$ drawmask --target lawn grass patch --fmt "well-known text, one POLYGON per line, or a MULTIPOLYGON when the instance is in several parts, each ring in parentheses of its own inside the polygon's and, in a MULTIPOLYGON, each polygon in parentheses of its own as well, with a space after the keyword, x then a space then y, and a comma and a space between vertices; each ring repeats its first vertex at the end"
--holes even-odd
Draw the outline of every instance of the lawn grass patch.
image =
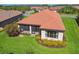
POLYGON ((25 35, 22 37, 19 36, 15 37, 10 37, 3 31, 4 32, 0 32, 0 53, 4 54, 5 53, 11 53, 20 54, 18 53, 23 54, 29 53, 38 54, 62 54, 75 53, 79 53, 79 35, 78 37, 79 33, 79 29, 77 25, 75 20, 73 19, 75 18, 66 17, 62 17, 63 21, 64 24, 66 29, 64 35, 65 33, 65 36, 67 40, 67 46, 63 48, 50 48, 43 46, 36 41, 35 37, 33 37, 29 35, 27 35, 29 36, 25 35))

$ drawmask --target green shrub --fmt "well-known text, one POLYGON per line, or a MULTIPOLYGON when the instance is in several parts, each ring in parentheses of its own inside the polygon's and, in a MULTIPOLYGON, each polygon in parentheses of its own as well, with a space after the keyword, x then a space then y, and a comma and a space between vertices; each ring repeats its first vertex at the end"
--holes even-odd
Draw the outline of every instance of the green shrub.
POLYGON ((4 29, 9 36, 18 36, 20 33, 20 31, 18 27, 18 24, 14 23, 8 25, 6 25, 4 29))
POLYGON ((58 41, 58 45, 61 46, 66 46, 66 42, 64 41, 58 41))
POLYGON ((2 28, 0 28, 0 32, 4 31, 4 29, 2 28))
POLYGON ((66 42, 64 41, 57 41, 44 39, 43 38, 42 42, 44 45, 49 46, 57 47, 61 47, 66 46, 66 42))
POLYGON ((57 45, 56 41, 49 40, 45 39, 44 41, 43 39, 43 43, 47 45, 48 46, 57 46, 57 45))
POLYGON ((40 35, 35 35, 36 39, 37 40, 41 40, 41 39, 40 35))
POLYGON ((53 46, 57 47, 58 45, 57 41, 51 41, 52 45, 53 46))
POLYGON ((56 40, 58 41, 52 40, 54 39, 50 40, 46 39, 41 39, 41 36, 39 35, 37 35, 35 36, 37 41, 40 42, 42 43, 40 44, 43 44, 47 46, 59 47, 63 47, 66 46, 66 40, 60 41, 56 40))

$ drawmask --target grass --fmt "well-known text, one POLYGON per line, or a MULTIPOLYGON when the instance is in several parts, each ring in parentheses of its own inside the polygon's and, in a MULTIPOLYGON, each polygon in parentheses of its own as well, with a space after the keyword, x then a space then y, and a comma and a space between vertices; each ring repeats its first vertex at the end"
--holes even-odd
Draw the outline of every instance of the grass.
POLYGON ((26 18, 28 16, 22 16, 22 19, 26 18))
POLYGON ((68 43, 68 46, 70 54, 71 53, 79 53, 79 48, 78 50, 79 44, 79 28, 74 18, 68 18, 70 17, 66 18, 68 17, 62 17, 64 24, 66 28, 66 30, 65 35, 68 40, 67 39, 68 43))
POLYGON ((62 17, 66 30, 65 32, 65 36, 67 40, 67 46, 64 48, 49 48, 41 45, 37 43, 37 42, 34 37, 29 36, 25 35, 24 37, 8 37, 8 35, 4 32, 0 32, 0 53, 4 54, 5 53, 16 53, 20 54, 18 53, 23 54, 29 53, 42 54, 62 54, 75 53, 79 53, 79 39, 78 34, 79 36, 79 30, 77 25, 74 19, 69 17, 62 17))

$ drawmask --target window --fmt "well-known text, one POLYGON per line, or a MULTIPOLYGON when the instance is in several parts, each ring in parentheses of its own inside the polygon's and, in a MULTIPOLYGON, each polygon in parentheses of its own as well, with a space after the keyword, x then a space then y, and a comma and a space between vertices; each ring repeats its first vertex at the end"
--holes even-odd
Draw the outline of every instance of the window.
POLYGON ((37 26, 32 26, 32 31, 33 35, 35 32, 39 32, 39 27, 37 26))
POLYGON ((21 25, 20 28, 24 31, 29 31, 29 26, 25 25, 21 25))
POLYGON ((39 27, 35 26, 32 26, 32 31, 37 32, 39 31, 39 27))
POLYGON ((47 31, 47 37, 58 38, 58 32, 54 31, 47 31))

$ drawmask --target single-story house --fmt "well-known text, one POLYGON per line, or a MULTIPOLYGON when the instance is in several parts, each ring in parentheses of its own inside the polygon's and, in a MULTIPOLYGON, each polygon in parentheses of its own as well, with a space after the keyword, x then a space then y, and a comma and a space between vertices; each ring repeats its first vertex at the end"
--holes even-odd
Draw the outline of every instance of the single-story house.
POLYGON ((49 9, 52 11, 57 11, 65 7, 63 6, 56 6, 52 7, 52 5, 49 9))
POLYGON ((39 12, 44 10, 49 8, 47 7, 49 6, 31 6, 32 11, 33 9, 39 12))
POLYGON ((21 20, 22 16, 22 12, 14 10, 0 10, 0 28, 3 28, 4 26, 13 22, 21 20))
POLYGON ((57 11, 65 7, 63 6, 31 6, 31 9, 34 9, 38 11, 38 12, 43 11, 43 10, 48 9, 52 11, 57 11))
POLYGON ((33 10, 29 10, 31 11, 25 11, 25 13, 23 13, 23 16, 30 16, 36 11, 33 10))
POLYGON ((21 31, 25 33, 36 34, 37 34, 41 35, 41 39, 45 39, 54 40, 58 40, 62 41, 64 36, 64 33, 65 29, 62 21, 60 16, 57 12, 51 11, 47 9, 45 10, 44 10, 40 12, 34 14, 18 22, 19 26, 21 31))

